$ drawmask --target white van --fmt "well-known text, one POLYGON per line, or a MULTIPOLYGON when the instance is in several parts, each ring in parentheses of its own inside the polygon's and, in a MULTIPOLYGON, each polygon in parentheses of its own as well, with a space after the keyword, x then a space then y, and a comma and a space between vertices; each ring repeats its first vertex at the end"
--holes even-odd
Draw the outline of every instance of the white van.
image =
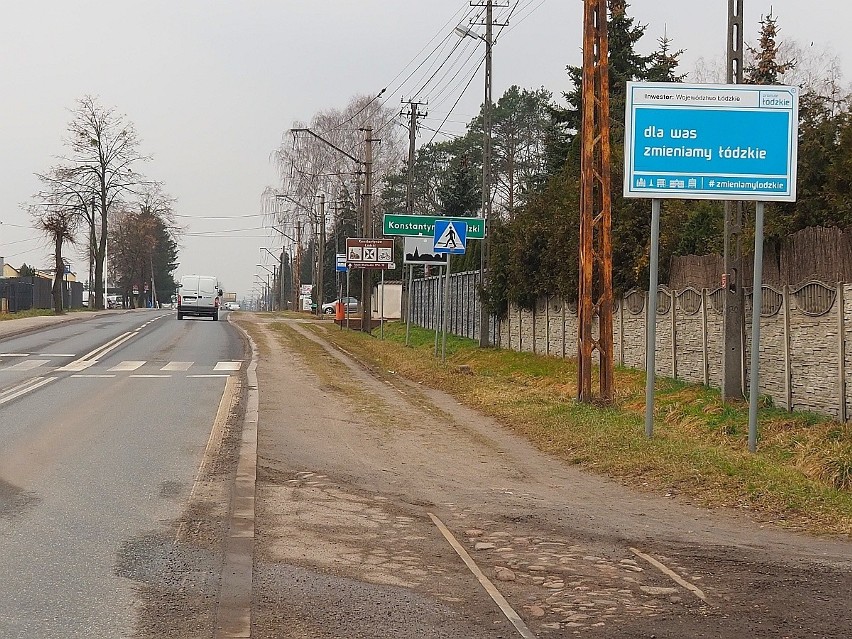
POLYGON ((178 292, 177 307, 177 319, 182 320, 186 315, 199 316, 210 316, 214 321, 218 320, 220 297, 223 293, 215 276, 193 275, 186 275, 181 278, 178 292))

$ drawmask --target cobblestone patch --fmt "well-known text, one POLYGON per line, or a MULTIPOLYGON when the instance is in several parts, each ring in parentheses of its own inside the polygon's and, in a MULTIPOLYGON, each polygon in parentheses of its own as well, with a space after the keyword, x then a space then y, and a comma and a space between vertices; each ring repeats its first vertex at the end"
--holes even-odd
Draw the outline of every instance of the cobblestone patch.
MULTIPOLYGON (((619 619, 629 616, 650 619, 660 616, 673 606, 683 605, 685 591, 677 587, 652 567, 637 559, 629 549, 606 549, 551 536, 543 536, 510 529, 505 522, 487 521, 470 521, 476 517, 471 510, 458 508, 455 504, 444 504, 453 515, 452 522, 476 562, 495 582, 516 610, 543 635, 581 634, 592 629, 605 633, 606 626, 617 626, 619 619)), ((690 580, 695 576, 681 566, 676 565, 672 568, 690 580)))

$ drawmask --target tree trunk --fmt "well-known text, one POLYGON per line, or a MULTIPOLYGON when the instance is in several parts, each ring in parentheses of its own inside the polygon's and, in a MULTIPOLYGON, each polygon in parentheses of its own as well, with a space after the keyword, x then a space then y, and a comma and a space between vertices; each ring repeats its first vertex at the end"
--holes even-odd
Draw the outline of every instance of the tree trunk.
POLYGON ((65 268, 62 256, 62 245, 63 239, 61 234, 57 233, 55 239, 55 272, 52 292, 55 314, 63 314, 63 283, 65 272, 65 268))

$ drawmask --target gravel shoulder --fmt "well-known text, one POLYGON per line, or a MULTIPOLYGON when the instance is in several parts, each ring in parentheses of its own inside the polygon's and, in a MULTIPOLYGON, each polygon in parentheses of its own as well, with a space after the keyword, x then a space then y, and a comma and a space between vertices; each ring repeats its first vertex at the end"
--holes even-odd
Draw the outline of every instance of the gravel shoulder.
POLYGON ((697 509, 670 498, 639 493, 616 482, 579 471, 543 454, 493 420, 464 407, 445 393, 367 370, 292 319, 274 325, 248 313, 240 319, 260 346, 257 511, 253 637, 517 637, 517 632, 433 524, 429 512, 441 519, 536 636, 648 637, 843 637, 852 625, 847 593, 852 592, 852 543, 803 536, 726 513, 697 509))

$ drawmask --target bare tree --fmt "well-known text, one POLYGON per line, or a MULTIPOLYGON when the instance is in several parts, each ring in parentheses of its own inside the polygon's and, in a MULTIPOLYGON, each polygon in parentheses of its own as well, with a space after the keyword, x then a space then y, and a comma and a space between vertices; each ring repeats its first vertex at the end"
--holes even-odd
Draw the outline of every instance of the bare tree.
POLYGON ((112 210, 127 197, 140 192, 149 184, 136 169, 137 164, 150 159, 139 152, 139 140, 132 123, 113 109, 102 107, 93 96, 85 96, 78 101, 68 128, 68 136, 65 141, 68 153, 60 158, 62 168, 54 170, 46 177, 55 181, 55 189, 77 199, 80 203, 78 210, 86 220, 89 231, 89 244, 94 266, 94 308, 103 308, 105 296, 103 277, 107 252, 108 222, 112 210))
POLYGON ((55 314, 63 314, 63 285, 66 269, 62 251, 64 242, 73 243, 77 224, 79 220, 79 212, 74 206, 70 206, 57 202, 43 201, 42 203, 31 208, 31 212, 35 219, 35 226, 46 234, 53 244, 54 260, 54 277, 52 292, 55 314))
MULTIPOLYGON (((278 169, 282 186, 263 192, 264 210, 272 215, 277 224, 292 225, 297 218, 306 219, 315 228, 314 197, 317 193, 326 193, 333 202, 341 196, 355 198, 361 176, 362 166, 328 144, 308 134, 286 132, 278 149, 273 152, 272 158, 278 169), (274 203, 275 196, 285 196, 286 205, 282 207, 274 203)), ((404 154, 404 131, 396 121, 398 112, 388 108, 378 99, 367 96, 355 96, 343 110, 331 109, 316 113, 309 123, 302 121, 293 122, 291 129, 308 128, 350 156, 363 160, 364 128, 372 125, 374 138, 382 140, 373 146, 374 152, 373 164, 374 184, 380 184, 387 173, 397 170, 404 154)), ((374 206, 379 209, 377 196, 379 189, 374 189, 374 206)), ((335 221, 329 216, 329 223, 335 221)))

